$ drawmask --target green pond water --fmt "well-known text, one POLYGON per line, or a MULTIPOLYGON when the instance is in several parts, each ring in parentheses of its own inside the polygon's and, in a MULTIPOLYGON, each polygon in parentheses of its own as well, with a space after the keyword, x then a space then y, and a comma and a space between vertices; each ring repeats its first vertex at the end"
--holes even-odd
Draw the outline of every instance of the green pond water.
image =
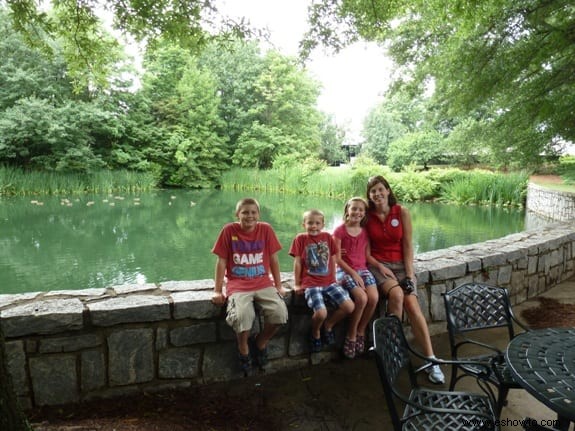
MULTIPOLYGON (((210 250, 223 224, 234 220, 234 206, 239 199, 248 195, 259 199, 262 209, 261 220, 271 223, 284 247, 280 254, 281 271, 291 271, 292 259, 287 253, 292 239, 301 229, 301 216, 304 210, 315 207, 326 213, 326 230, 332 230, 341 220, 344 202, 338 199, 224 191, 168 191, 117 196, 92 195, 33 198, 9 197, 0 198, 0 293, 15 293, 39 291, 96 288, 128 283, 152 283, 170 280, 189 280, 213 278, 215 259, 210 250)), ((488 240, 524 230, 526 217, 523 210, 480 207, 468 207, 434 204, 409 204, 414 226, 414 242, 416 253, 488 240)))

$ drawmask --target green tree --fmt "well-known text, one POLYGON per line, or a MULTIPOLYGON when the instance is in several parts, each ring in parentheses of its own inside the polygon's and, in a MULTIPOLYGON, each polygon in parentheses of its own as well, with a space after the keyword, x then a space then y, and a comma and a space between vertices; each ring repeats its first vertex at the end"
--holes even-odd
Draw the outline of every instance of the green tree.
POLYGON ((388 150, 391 143, 402 136, 407 132, 406 127, 401 123, 396 112, 389 112, 384 104, 380 104, 370 111, 364 121, 362 133, 364 137, 365 141, 362 147, 362 151, 382 165, 387 164, 388 150))
POLYGON ((444 159, 445 147, 444 138, 437 132, 432 130, 430 131, 413 132, 404 135, 400 138, 392 142, 388 151, 388 166, 395 171, 399 171, 412 164, 418 164, 423 165, 423 169, 428 169, 428 164, 440 162, 444 159))
POLYGON ((198 59, 199 66, 210 71, 216 81, 217 91, 220 101, 218 111, 223 127, 222 134, 228 137, 227 145, 229 154, 233 154, 238 146, 238 140, 241 134, 251 128, 253 122, 258 120, 256 112, 250 110, 258 101, 258 94, 256 90, 256 84, 265 67, 264 60, 257 43, 236 40, 224 49, 218 43, 211 43, 203 50, 198 59))
POLYGON ((253 166, 253 156, 247 152, 254 145, 245 145, 248 141, 253 142, 254 136, 263 136, 274 137, 273 141, 267 140, 263 143, 266 147, 267 156, 257 164, 263 168, 270 168, 275 157, 290 153, 317 154, 320 146, 320 134, 319 127, 321 120, 320 114, 316 107, 317 98, 319 94, 319 84, 314 80, 296 63, 295 59, 283 56, 275 51, 269 51, 264 58, 264 67, 255 84, 256 101, 248 111, 256 119, 251 129, 245 132, 248 136, 241 135, 238 140, 238 146, 233 155, 234 162, 242 166, 253 166))
POLYGON ((215 181, 226 167, 225 139, 216 132, 223 129, 218 114, 219 99, 215 80, 209 71, 199 69, 196 58, 184 49, 167 43, 157 49, 151 50, 146 59, 146 72, 143 78, 143 95, 150 103, 143 106, 150 106, 152 120, 156 130, 147 137, 150 141, 144 151, 147 155, 161 182, 167 185, 193 187, 204 187, 215 181))
POLYGON ((111 20, 113 28, 122 33, 130 35, 136 42, 145 42, 151 48, 164 39, 190 49, 198 49, 211 40, 227 40, 231 37, 240 37, 266 34, 249 27, 245 20, 236 20, 225 16, 218 11, 215 0, 130 0, 126 1, 106 0, 99 0, 84 2, 52 0, 48 2, 38 2, 34 0, 6 0, 6 4, 10 12, 10 16, 16 29, 25 36, 30 44, 40 47, 46 52, 52 52, 53 48, 43 35, 48 35, 52 39, 61 41, 64 56, 69 67, 70 76, 80 89, 89 86, 107 87, 111 67, 118 59, 112 56, 118 45, 118 41, 108 36, 102 25, 102 17, 104 10, 111 20), (52 7, 46 11, 46 4, 52 7))
POLYGON ((429 119, 428 110, 429 100, 421 96, 419 91, 415 92, 403 88, 387 92, 383 101, 369 112, 365 120, 362 133, 365 139, 362 149, 368 155, 382 164, 386 164, 390 145, 394 141, 400 138, 405 134, 427 128, 433 128, 433 124, 429 119))
POLYGON ((333 166, 348 161, 348 156, 343 148, 346 133, 344 129, 336 124, 332 115, 323 114, 323 119, 320 128, 321 145, 319 151, 319 159, 324 161, 329 165, 333 166))
POLYGON ((104 167, 105 163, 95 150, 98 135, 101 140, 110 139, 119 133, 119 126, 113 114, 102 110, 94 104, 77 101, 70 101, 60 106, 55 106, 45 99, 29 98, 19 100, 15 105, 5 110, 0 121, 0 160, 20 166, 39 169, 81 172, 88 172, 104 167))
POLYGON ((553 153, 559 140, 575 141, 571 110, 575 102, 575 45, 574 41, 575 15, 572 2, 567 0, 491 0, 479 2, 442 0, 389 1, 345 0, 337 1, 323 0, 311 10, 312 29, 304 46, 309 49, 317 42, 338 46, 336 26, 343 26, 344 43, 361 37, 370 40, 384 41, 389 53, 401 68, 401 84, 410 88, 431 82, 435 85, 434 100, 438 120, 453 119, 456 124, 462 122, 472 113, 479 113, 486 126, 481 135, 470 135, 478 147, 485 146, 492 151, 492 160, 498 160, 505 154, 509 163, 536 164, 542 152, 553 153))

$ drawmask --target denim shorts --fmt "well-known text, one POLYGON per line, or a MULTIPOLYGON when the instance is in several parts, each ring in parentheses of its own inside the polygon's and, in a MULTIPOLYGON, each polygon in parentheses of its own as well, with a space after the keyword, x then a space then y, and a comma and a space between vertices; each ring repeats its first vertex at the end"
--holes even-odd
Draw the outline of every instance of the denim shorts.
MULTIPOLYGON (((347 290, 350 291, 358 286, 355 280, 346 272, 340 268, 338 268, 336 273, 336 277, 339 284, 347 290)), ((362 279, 366 288, 370 286, 376 286, 376 280, 373 274, 367 269, 359 270, 357 272, 362 279)))
POLYGON ((347 291, 343 287, 336 283, 334 283, 326 287, 309 287, 305 289, 304 294, 308 307, 315 311, 326 307, 326 302, 338 308, 344 301, 351 299, 347 291))

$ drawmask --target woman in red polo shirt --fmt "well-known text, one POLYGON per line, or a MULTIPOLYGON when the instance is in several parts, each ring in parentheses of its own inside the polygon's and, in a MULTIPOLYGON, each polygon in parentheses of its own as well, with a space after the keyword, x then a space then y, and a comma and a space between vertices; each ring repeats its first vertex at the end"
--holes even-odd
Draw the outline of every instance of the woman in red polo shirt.
MULTIPOLYGON (((368 179, 367 190, 367 197, 369 206, 367 222, 365 227, 369 236, 371 253, 368 257, 369 268, 376 280, 381 293, 387 300, 387 309, 388 313, 401 317, 404 309, 408 314, 414 336, 421 348, 424 355, 431 358, 435 358, 426 320, 421 310, 417 297, 417 284, 414 267, 414 254, 412 240, 412 226, 410 214, 406 207, 399 205, 387 180, 381 176, 376 176, 368 179)), ((435 365, 427 368, 429 380, 440 385, 445 382, 445 378, 439 366, 435 365)))

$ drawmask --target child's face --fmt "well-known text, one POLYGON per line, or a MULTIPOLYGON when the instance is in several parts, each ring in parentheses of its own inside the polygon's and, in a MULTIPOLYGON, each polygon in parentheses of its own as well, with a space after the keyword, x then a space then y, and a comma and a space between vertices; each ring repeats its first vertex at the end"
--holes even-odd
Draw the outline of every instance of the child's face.
POLYGON ((348 205, 347 212, 347 221, 351 222, 360 224, 365 215, 366 209, 364 202, 359 201, 353 201, 348 205))
POLYGON ((257 205, 251 204, 242 205, 236 213, 239 222, 242 230, 252 231, 251 230, 255 229, 256 225, 259 220, 259 216, 260 214, 257 205))
POLYGON ((305 218, 303 222, 303 226, 309 235, 317 235, 321 232, 324 227, 324 218, 319 215, 310 215, 305 218))

